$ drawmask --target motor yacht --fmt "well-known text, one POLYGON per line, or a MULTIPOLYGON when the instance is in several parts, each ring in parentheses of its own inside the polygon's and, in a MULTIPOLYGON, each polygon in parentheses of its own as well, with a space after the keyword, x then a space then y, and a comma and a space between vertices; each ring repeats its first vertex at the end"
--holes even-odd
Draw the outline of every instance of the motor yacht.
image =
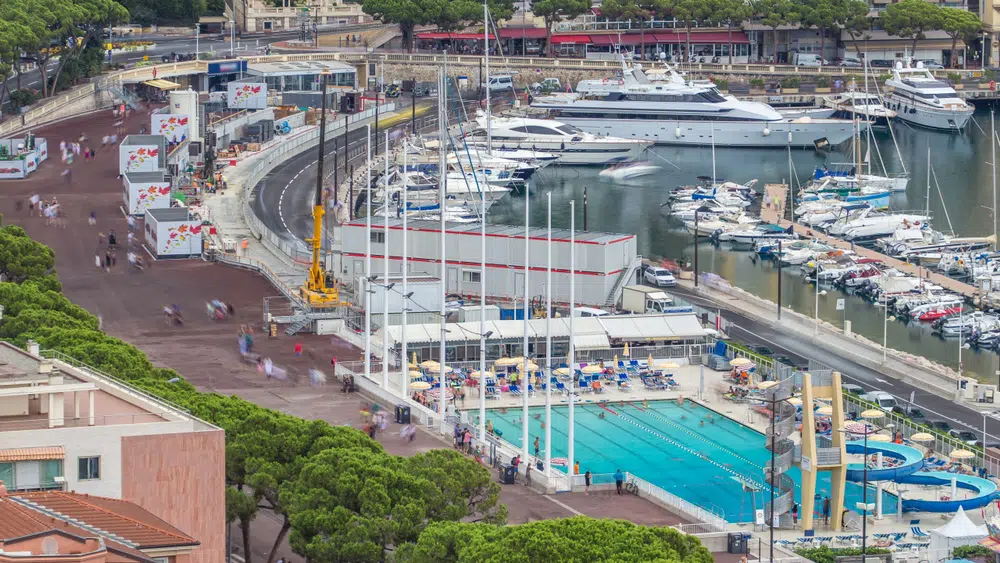
POLYGON ((884 106, 881 98, 876 95, 858 91, 849 91, 841 93, 823 96, 821 100, 821 106, 833 110, 831 117, 846 119, 853 119, 858 118, 863 121, 867 121, 873 125, 880 126, 887 126, 892 119, 896 118, 896 112, 884 106))
POLYGON ((884 102, 886 107, 897 112, 900 119, 916 125, 938 130, 957 131, 963 129, 971 118, 975 108, 962 99, 949 83, 936 77, 918 61, 913 67, 908 60, 906 64, 898 61, 892 71, 892 77, 885 82, 886 92, 884 102))

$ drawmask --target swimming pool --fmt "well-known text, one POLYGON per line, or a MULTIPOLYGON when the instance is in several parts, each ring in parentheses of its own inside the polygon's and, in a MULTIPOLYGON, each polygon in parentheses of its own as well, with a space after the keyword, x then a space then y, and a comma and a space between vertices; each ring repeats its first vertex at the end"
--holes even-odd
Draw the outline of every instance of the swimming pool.
MULTIPOLYGON (((575 454, 582 472, 612 473, 617 469, 630 472, 692 503, 707 509, 720 508, 729 522, 752 522, 755 508, 762 508, 770 493, 766 488, 754 493, 744 490, 742 482, 764 483, 763 469, 770 458, 763 434, 690 401, 681 406, 675 401, 651 401, 645 409, 640 402, 607 405, 617 416, 592 403, 575 406, 576 432, 575 454)), ((521 447, 521 408, 509 408, 506 413, 496 409, 488 410, 487 417, 507 442, 521 447)), ((553 457, 567 457, 568 406, 554 406, 552 416, 553 457)), ((537 436, 544 456, 544 407, 534 407, 530 409, 529 447, 537 436)), ((846 506, 851 507, 862 500, 862 486, 848 482, 846 506)), ((830 489, 829 473, 820 473, 817 494, 828 497, 830 489)), ((895 513, 896 497, 884 492, 883 507, 885 514, 895 513)), ((797 466, 787 473, 799 486, 802 476, 797 466)), ((869 486, 869 502, 874 502, 875 486, 869 486)), ((799 503, 801 491, 799 487, 795 497, 799 503)))

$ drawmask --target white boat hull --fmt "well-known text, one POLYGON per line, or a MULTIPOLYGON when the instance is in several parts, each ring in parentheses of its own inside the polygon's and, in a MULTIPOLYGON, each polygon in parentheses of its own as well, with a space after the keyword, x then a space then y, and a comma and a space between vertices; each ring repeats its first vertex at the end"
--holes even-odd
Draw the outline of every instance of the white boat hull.
MULTIPOLYGON (((623 162, 630 162, 638 159, 649 145, 630 141, 573 145, 572 143, 549 142, 531 140, 522 141, 507 139, 493 142, 494 148, 498 148, 502 151, 510 149, 541 151, 559 156, 558 163, 562 165, 604 165, 623 162)), ((485 143, 474 141, 468 144, 480 147, 485 147, 485 143)))
MULTIPOLYGON (((713 136, 712 127, 714 123, 715 145, 723 147, 758 147, 787 148, 790 144, 794 147, 813 147, 815 141, 825 138, 834 146, 849 140, 853 135, 851 122, 836 120, 813 120, 809 122, 794 122, 790 120, 770 122, 699 121, 636 120, 577 118, 568 113, 559 115, 559 121, 573 125, 596 135, 623 137, 627 139, 641 139, 664 145, 711 146, 713 136)), ((862 123, 862 127, 867 127, 867 123, 862 123)))
POLYGON ((974 108, 970 105, 968 109, 959 110, 937 109, 928 108, 921 106, 915 106, 904 98, 898 98, 891 96, 886 99, 886 107, 897 110, 899 119, 922 127, 939 130, 956 131, 964 129, 974 112, 974 108))

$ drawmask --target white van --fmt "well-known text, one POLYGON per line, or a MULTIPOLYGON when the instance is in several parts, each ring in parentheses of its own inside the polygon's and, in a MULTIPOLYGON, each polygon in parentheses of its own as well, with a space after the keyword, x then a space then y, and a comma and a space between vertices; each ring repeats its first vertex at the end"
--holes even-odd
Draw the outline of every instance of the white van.
POLYGON ((497 91, 512 90, 514 89, 513 80, 512 76, 506 75, 497 75, 489 78, 488 83, 488 87, 491 92, 497 91))
POLYGON ((573 315, 577 317, 596 317, 610 315, 610 313, 606 311, 600 309, 588 307, 576 307, 574 310, 573 315))
POLYGON ((794 64, 797 66, 817 67, 828 64, 828 63, 817 54, 805 53, 796 53, 794 56, 794 64))

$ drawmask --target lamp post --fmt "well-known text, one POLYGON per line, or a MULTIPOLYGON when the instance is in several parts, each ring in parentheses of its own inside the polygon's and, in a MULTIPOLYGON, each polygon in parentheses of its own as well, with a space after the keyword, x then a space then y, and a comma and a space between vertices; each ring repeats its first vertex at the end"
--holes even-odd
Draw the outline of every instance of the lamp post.
POLYGON ((694 283, 695 287, 698 287, 699 281, 699 217, 701 213, 708 212, 711 210, 706 206, 702 206, 695 210, 694 216, 695 218, 694 241, 695 245, 694 258, 694 283))
POLYGON ((233 19, 228 20, 230 27, 231 47, 230 51, 231 58, 235 58, 235 23, 233 19))
MULTIPOLYGON (((876 432, 874 426, 867 422, 859 422, 855 421, 844 425, 842 432, 850 434, 863 436, 863 495, 862 502, 856 503, 855 508, 860 509, 862 513, 862 557, 867 553, 867 515, 869 511, 874 509, 874 505, 868 503, 867 490, 868 465, 867 454, 868 436, 876 432)), ((884 416, 884 412, 878 409, 872 409, 861 412, 861 418, 880 418, 884 416)))

